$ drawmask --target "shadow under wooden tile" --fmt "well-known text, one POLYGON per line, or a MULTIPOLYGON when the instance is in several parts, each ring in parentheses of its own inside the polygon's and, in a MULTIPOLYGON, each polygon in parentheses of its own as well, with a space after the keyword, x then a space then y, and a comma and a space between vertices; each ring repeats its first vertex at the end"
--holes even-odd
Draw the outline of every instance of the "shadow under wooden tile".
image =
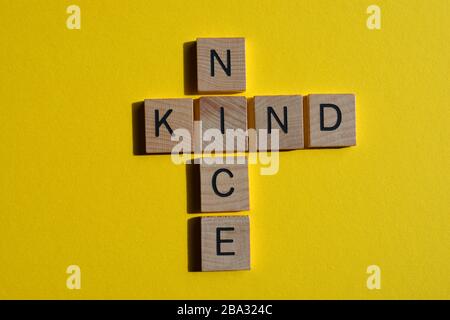
POLYGON ((145 116, 144 101, 140 101, 132 103, 132 128, 133 150, 133 155, 146 155, 145 138, 145 116))
POLYGON ((201 208, 200 207, 200 165, 195 163, 186 163, 186 183, 187 205, 187 213, 199 213, 201 208))
POLYGON ((197 272, 201 271, 201 228, 200 217, 196 217, 188 220, 188 228, 187 233, 188 237, 187 241, 188 245, 188 272, 197 272))
POLYGON ((197 59, 196 48, 196 43, 197 42, 193 41, 183 43, 183 55, 184 77, 184 95, 195 95, 198 93, 197 86, 197 64, 196 57, 197 59))

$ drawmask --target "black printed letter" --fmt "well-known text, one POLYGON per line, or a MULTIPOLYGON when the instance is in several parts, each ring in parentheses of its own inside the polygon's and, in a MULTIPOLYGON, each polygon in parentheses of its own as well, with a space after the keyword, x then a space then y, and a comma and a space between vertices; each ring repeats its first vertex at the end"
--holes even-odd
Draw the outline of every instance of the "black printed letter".
POLYGON ((333 104, 320 104, 320 131, 333 131, 335 130, 340 126, 342 118, 342 115, 340 110, 339 107, 333 104), (325 127, 324 120, 324 108, 331 108, 335 110, 337 114, 337 117, 336 122, 333 126, 327 127, 325 127))
POLYGON ((268 134, 271 134, 272 128, 271 115, 273 115, 278 124, 281 128, 283 132, 287 134, 288 132, 288 126, 287 115, 288 117, 287 110, 287 106, 284 106, 283 109, 284 120, 283 123, 282 123, 277 115, 274 110, 273 107, 269 106, 267 110, 268 111, 267 115, 268 119, 268 134))
POLYGON ((155 136, 158 137, 160 132, 159 129, 163 123, 171 135, 173 134, 173 130, 172 129, 167 122, 168 115, 169 116, 172 112, 174 110, 170 109, 164 114, 164 115, 160 121, 159 118, 159 110, 155 110, 155 136))
POLYGON ((212 179, 212 187, 214 191, 215 194, 221 197, 227 197, 231 195, 234 191, 234 187, 231 187, 229 191, 225 193, 220 192, 217 188, 217 177, 221 172, 225 172, 226 173, 232 178, 233 178, 233 175, 231 171, 227 169, 223 168, 222 168, 220 169, 219 169, 213 174, 212 179))
POLYGON ((225 66, 223 62, 217 53, 216 50, 212 49, 211 48, 210 55, 210 64, 211 64, 210 68, 211 72, 211 76, 214 77, 215 75, 214 62, 214 58, 216 58, 220 65, 227 75, 227 76, 231 76, 231 52, 229 49, 225 52, 227 52, 227 66, 225 66))
POLYGON ((224 109, 222 106, 220 109, 220 120, 221 118, 220 124, 220 128, 222 129, 220 129, 222 134, 225 134, 225 126, 224 113, 224 109))
POLYGON ((231 239, 221 239, 221 231, 234 231, 234 228, 232 227, 217 227, 216 230, 216 254, 219 255, 235 255, 235 252, 223 252, 222 253, 220 244, 223 243, 231 243, 235 242, 231 239))

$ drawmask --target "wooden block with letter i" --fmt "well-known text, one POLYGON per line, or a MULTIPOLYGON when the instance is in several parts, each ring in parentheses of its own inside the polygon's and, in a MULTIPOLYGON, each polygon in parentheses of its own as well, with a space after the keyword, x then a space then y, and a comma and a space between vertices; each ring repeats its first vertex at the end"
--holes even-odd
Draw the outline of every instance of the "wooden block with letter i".
POLYGON ((343 147, 356 145, 355 102, 355 95, 351 94, 312 94, 308 96, 308 102, 305 111, 307 134, 307 146, 312 148, 331 147, 343 147))
POLYGON ((199 92, 241 92, 246 90, 246 72, 245 49, 245 38, 197 38, 197 86, 199 92))
MULTIPOLYGON (((247 150, 247 137, 246 133, 247 127, 247 98, 240 96, 215 96, 213 97, 201 97, 199 100, 199 117, 202 124, 202 131, 205 132, 206 130, 213 129, 219 130, 223 141, 220 152, 225 151, 238 151, 243 152, 247 150), (229 134, 233 132, 233 136, 229 134), (230 139, 226 139, 228 135, 230 139)), ((202 150, 204 150, 205 144, 203 144, 202 150)))
MULTIPOLYGON (((303 124, 303 97, 300 95, 281 95, 279 96, 255 96, 254 100, 255 108, 255 130, 266 129, 268 134, 263 137, 267 139, 266 145, 268 150, 285 150, 304 149, 303 124), (273 130, 278 130, 279 141, 277 141, 272 135, 273 130), (278 146, 272 146, 272 138, 274 143, 280 142, 278 146)), ((259 140, 259 150, 264 150, 264 148, 259 140)))
POLYGON ((200 204, 201 212, 215 212, 240 211, 249 210, 249 194, 248 171, 248 165, 246 157, 231 157, 227 158, 203 158, 200 167, 200 204), (218 161, 224 162, 222 165, 218 161))
MULTIPOLYGON (((175 129, 182 129, 187 130, 191 138, 193 133, 193 99, 187 98, 181 99, 148 99, 144 101, 145 109, 145 137, 146 153, 171 153, 173 147, 180 142, 171 140, 175 129)), ((192 148, 192 140, 190 141, 183 141, 183 143, 190 143, 192 148)))
POLYGON ((250 251, 249 216, 222 216, 220 217, 205 217, 201 218, 201 271, 207 271, 245 270, 250 270, 250 251))

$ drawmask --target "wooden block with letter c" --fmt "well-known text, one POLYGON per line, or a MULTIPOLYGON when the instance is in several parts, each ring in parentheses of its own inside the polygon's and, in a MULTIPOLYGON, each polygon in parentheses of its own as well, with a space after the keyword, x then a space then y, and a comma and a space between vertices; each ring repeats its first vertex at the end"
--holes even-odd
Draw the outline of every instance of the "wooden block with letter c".
POLYGON ((219 157, 215 158, 203 158, 200 167, 200 202, 201 212, 215 212, 240 211, 249 210, 249 194, 248 171, 248 163, 246 157, 219 157))

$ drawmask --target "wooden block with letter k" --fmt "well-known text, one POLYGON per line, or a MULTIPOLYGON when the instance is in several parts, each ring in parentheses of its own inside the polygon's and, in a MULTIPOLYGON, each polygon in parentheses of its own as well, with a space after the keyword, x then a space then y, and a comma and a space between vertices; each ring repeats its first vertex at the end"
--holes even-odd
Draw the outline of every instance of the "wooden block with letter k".
POLYGON ((245 38, 197 38, 197 88, 199 92, 209 93, 214 92, 241 92, 246 90, 246 72, 245 49, 245 38))
MULTIPOLYGON (((145 144, 147 153, 170 153, 175 145, 179 142, 171 139, 174 133, 174 130, 179 129, 187 130, 192 137, 193 130, 193 99, 187 98, 183 98, 181 99, 148 99, 144 101, 145 111, 145 144)), ((193 143, 191 141, 187 143, 193 143)))

